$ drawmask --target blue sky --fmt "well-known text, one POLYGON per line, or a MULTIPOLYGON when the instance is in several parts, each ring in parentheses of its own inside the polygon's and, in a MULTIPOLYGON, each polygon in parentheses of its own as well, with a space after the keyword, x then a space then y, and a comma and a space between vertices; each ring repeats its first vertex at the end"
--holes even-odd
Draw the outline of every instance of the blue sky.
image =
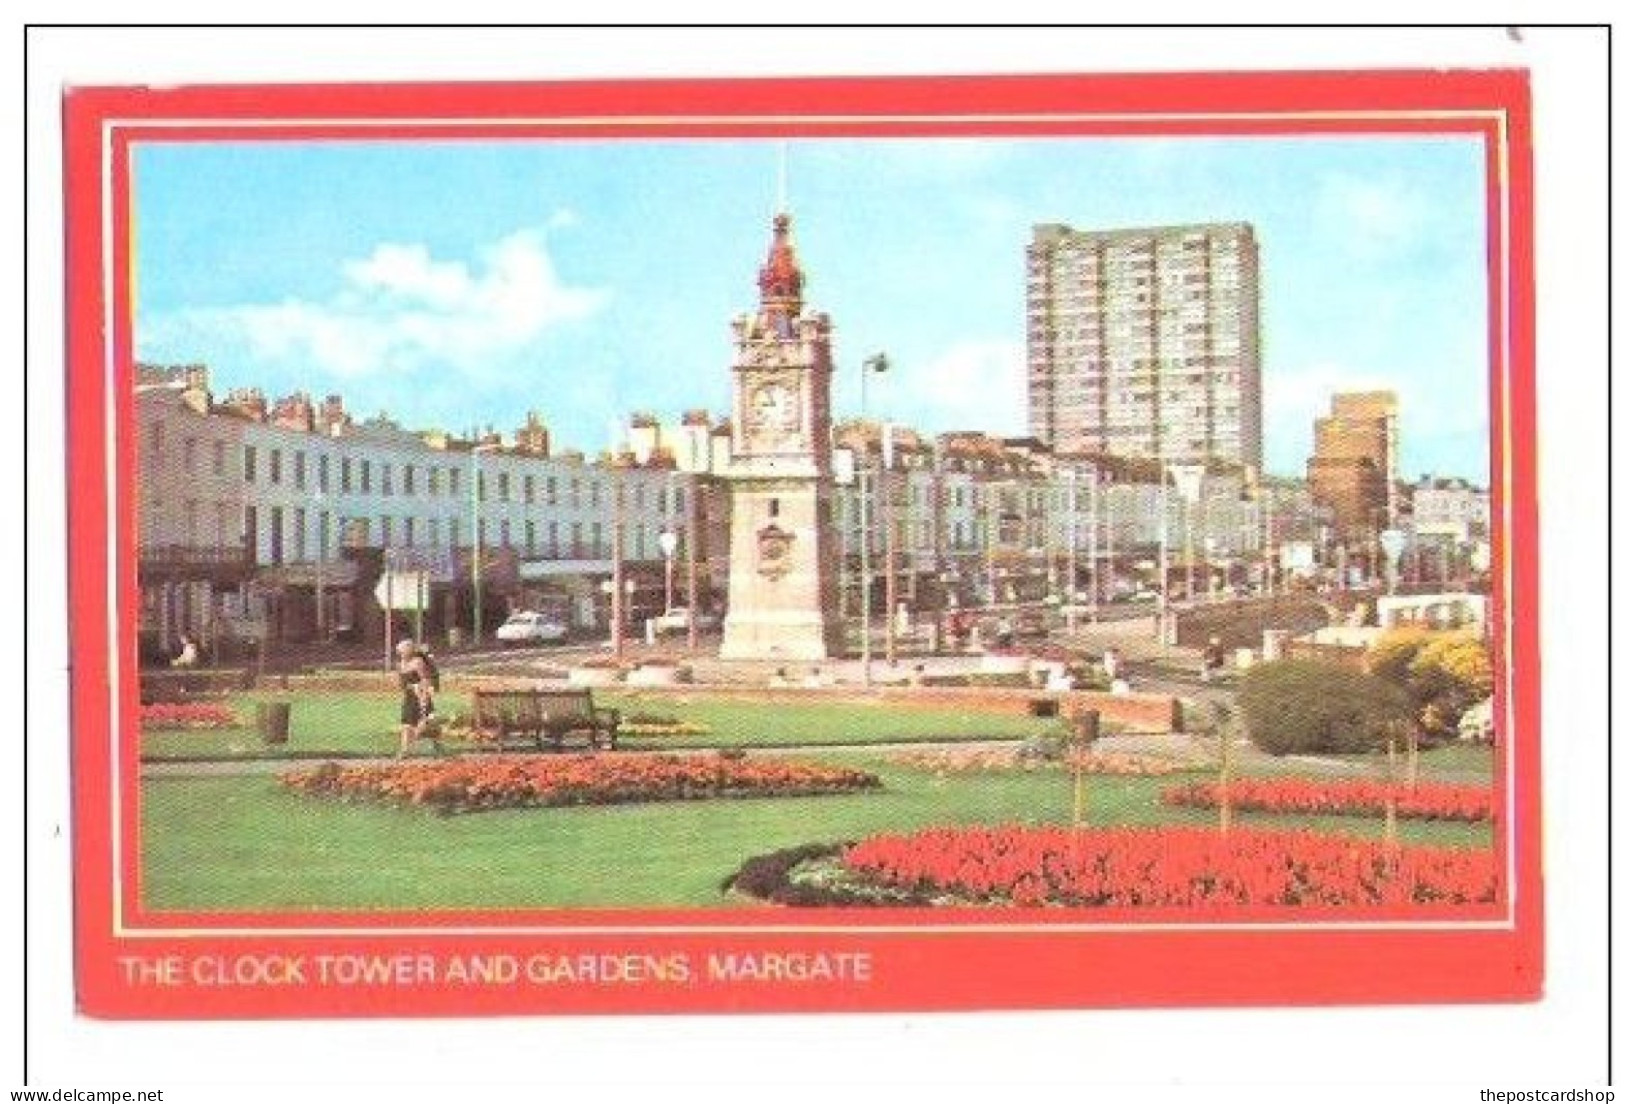
MULTIPOLYGON (((217 387, 340 393, 360 415, 382 411, 412 427, 511 429, 539 409, 561 445, 600 449, 617 415, 728 407, 729 318, 751 308, 779 189, 778 141, 582 141, 161 144, 135 150, 137 354, 142 360, 208 363, 217 387)), ((868 386, 868 412, 933 430, 977 428, 1010 435, 1025 432, 1023 250, 1036 222, 1059 222, 1086 229, 1217 221, 1253 222, 1261 248, 1266 468, 1301 475, 1315 418, 1333 390, 1386 386, 1401 393, 1401 470, 1488 477, 1483 161, 1478 143, 1465 138, 1340 139, 803 140, 787 143, 788 194, 810 307, 830 313, 835 325, 838 415, 857 413, 860 359, 885 349, 896 371, 868 386)))

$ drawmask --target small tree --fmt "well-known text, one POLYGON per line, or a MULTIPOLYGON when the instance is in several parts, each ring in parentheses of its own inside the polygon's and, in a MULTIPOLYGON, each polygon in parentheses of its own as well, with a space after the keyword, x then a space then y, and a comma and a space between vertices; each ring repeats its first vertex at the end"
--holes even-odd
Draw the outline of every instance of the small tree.
POLYGON ((1418 626, 1401 626, 1387 631, 1373 643, 1367 651, 1366 666, 1370 673, 1409 690, 1412 684, 1412 663, 1421 651, 1439 637, 1437 633, 1418 626))
POLYGON ((1462 714, 1473 704, 1489 696, 1493 689, 1494 676, 1487 646, 1474 632, 1453 632, 1437 637, 1418 652, 1410 666, 1414 693, 1424 702, 1419 717, 1422 727, 1432 735, 1454 737, 1462 714))
POLYGON ((1364 753, 1383 747, 1394 723, 1410 723, 1411 702, 1403 690, 1380 677, 1336 663, 1309 659, 1281 661, 1254 667, 1242 678, 1236 699, 1251 742, 1266 753, 1277 755, 1300 753, 1364 753))

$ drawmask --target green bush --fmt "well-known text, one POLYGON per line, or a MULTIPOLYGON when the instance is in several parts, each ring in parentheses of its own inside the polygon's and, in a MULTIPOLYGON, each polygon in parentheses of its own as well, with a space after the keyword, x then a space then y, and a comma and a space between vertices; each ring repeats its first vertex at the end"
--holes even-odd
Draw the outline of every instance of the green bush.
POLYGON ((1391 730, 1402 731, 1412 723, 1411 703, 1403 689, 1383 679, 1343 665, 1316 660, 1287 660, 1254 667, 1241 679, 1237 701, 1249 738, 1258 749, 1274 755, 1305 753, 1362 753, 1383 746, 1391 730))

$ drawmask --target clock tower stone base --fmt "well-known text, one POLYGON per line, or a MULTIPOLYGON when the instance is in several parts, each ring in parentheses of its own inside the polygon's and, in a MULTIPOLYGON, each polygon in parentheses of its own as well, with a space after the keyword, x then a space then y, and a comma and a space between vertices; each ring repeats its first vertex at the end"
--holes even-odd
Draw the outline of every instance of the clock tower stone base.
POLYGON ((827 660, 840 654, 842 645, 835 579, 835 559, 828 545, 832 519, 829 495, 824 488, 798 480, 740 479, 733 484, 730 548, 729 603, 720 653, 722 659, 777 660, 807 662, 827 660))

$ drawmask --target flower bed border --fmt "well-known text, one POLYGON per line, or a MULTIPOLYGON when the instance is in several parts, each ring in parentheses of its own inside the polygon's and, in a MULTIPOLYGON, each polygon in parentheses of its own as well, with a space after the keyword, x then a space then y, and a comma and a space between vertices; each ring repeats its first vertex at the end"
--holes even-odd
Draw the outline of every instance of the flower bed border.
MULTIPOLYGON (((1390 792, 1399 818, 1482 823, 1494 820, 1495 792, 1492 787, 1421 782, 1414 787, 1369 780, 1310 780, 1294 778, 1239 778, 1229 782, 1230 805, 1236 810, 1287 815, 1332 815, 1370 818, 1384 816, 1390 792)), ((1211 809, 1219 806, 1217 782, 1206 781, 1165 789, 1160 798, 1165 806, 1211 809)))
POLYGON ((428 807, 445 814, 503 809, 752 798, 779 798, 850 794, 881 789, 880 778, 868 772, 801 761, 714 756, 628 753, 601 755, 498 756, 479 760, 421 761, 345 766, 330 761, 313 768, 279 774, 279 784, 302 795, 387 805, 428 807))

